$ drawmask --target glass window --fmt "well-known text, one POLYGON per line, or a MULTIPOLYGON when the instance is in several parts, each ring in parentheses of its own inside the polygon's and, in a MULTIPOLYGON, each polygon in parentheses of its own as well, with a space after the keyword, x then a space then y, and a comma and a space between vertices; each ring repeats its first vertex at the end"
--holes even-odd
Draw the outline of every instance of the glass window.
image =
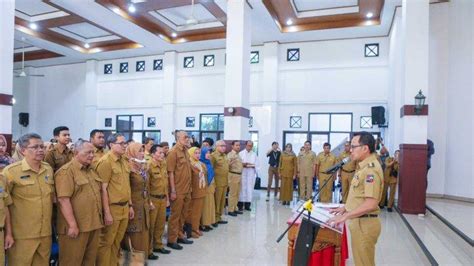
POLYGON ((300 148, 304 146, 304 142, 308 140, 307 137, 308 139, 307 133, 285 133, 284 135, 285 145, 289 143, 291 143, 293 147, 293 152, 294 150, 295 154, 298 154, 300 150, 300 148))
POLYGON ((218 126, 218 130, 219 130, 223 131, 224 129, 224 117, 223 115, 219 115, 218 122, 219 123, 218 126))
POLYGON ((330 114, 310 114, 310 122, 309 120, 310 126, 310 131, 313 131, 326 132, 330 131, 330 114))
POLYGON ((144 119, 143 116, 139 115, 141 116, 131 116, 131 129, 134 130, 143 130, 144 119))
POLYGON ((145 131, 143 141, 146 138, 150 138, 154 139, 154 143, 157 144, 159 144, 161 141, 161 132, 159 131, 145 131))
POLYGON ((316 153, 317 154, 323 150, 323 147, 324 143, 328 142, 328 135, 326 134, 311 134, 311 137, 312 151, 316 153))
POLYGON ((129 130, 130 128, 130 117, 128 116, 118 116, 117 119, 117 125, 116 127, 118 131, 125 130, 129 130))
POLYGON ((346 141, 350 140, 350 133, 330 133, 330 138, 331 150, 333 150, 339 145, 342 143, 343 146, 345 142, 346 141))
POLYGON ((331 130, 329 131, 339 131, 348 132, 352 131, 352 115, 350 114, 331 114, 331 130))
POLYGON ((206 131, 213 131, 218 130, 218 115, 201 115, 200 128, 201 130, 206 131))
MULTIPOLYGON (((250 140, 252 140, 254 144, 253 149, 253 150, 257 155, 258 153, 258 142, 259 144, 258 136, 258 132, 254 132, 256 131, 252 132, 249 132, 250 136, 250 140)), ((243 148, 245 147, 240 147, 243 148)))

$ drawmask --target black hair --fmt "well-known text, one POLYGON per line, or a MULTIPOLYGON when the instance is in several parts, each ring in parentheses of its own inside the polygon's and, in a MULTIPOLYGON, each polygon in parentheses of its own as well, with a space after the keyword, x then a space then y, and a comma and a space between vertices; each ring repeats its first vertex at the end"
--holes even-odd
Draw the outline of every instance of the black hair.
POLYGON ((110 135, 109 135, 107 139, 107 146, 108 144, 109 148, 111 143, 115 143, 117 141, 118 137, 123 137, 123 135, 119 133, 115 133, 110 135))
POLYGON ((169 148, 169 143, 165 141, 161 142, 159 145, 162 147, 168 146, 169 148))
POLYGON ((232 144, 230 145, 234 146, 235 143, 240 143, 240 141, 236 140, 232 141, 232 144))
POLYGON ((353 137, 359 136, 359 145, 367 145, 371 154, 375 152, 375 140, 372 134, 368 132, 364 131, 360 132, 358 132, 354 133, 353 137))
POLYGON ((69 131, 69 128, 65 126, 61 126, 54 128, 53 132, 53 136, 59 136, 60 132, 63 131, 67 131, 65 130, 69 131))
POLYGON ((272 141, 272 146, 276 144, 278 144, 278 142, 274 141, 273 143, 272 141))
POLYGON ((329 146, 329 148, 331 148, 331 144, 327 142, 323 144, 323 147, 329 146))
POLYGON ((308 140, 303 143, 305 144, 307 143, 311 145, 311 142, 308 140))
POLYGON ((151 141, 154 141, 156 139, 148 137, 146 138, 145 138, 144 142, 142 143, 146 145, 147 144, 151 141))
POLYGON ((203 142, 207 142, 209 145, 210 146, 212 147, 214 143, 214 140, 212 138, 206 137, 208 138, 205 138, 203 142))
POLYGON ((100 133, 104 134, 103 130, 97 129, 93 129, 90 133, 90 138, 93 138, 96 134, 100 133))
POLYGON ((155 144, 151 147, 150 152, 152 154, 154 154, 157 150, 158 148, 162 148, 164 147, 159 144, 155 144))

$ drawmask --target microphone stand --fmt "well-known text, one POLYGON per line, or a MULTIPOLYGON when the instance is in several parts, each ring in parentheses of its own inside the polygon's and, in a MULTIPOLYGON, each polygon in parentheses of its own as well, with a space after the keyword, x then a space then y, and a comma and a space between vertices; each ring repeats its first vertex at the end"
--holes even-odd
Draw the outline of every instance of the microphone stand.
POLYGON ((316 194, 309 200, 302 204, 304 207, 298 214, 292 222, 287 228, 278 238, 276 242, 279 243, 286 234, 294 225, 299 218, 303 213, 304 211, 308 211, 308 221, 310 221, 310 220, 312 205, 317 197, 327 184, 330 180, 332 181, 334 177, 334 173, 340 168, 337 168, 330 172, 331 173, 331 177, 326 180, 316 194))

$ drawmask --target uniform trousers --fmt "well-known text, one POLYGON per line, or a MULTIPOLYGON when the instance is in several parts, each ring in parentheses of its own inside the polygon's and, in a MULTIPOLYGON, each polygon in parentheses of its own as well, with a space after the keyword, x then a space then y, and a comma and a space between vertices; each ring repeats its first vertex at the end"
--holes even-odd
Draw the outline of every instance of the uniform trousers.
POLYGON ((123 238, 127 228, 129 219, 128 216, 129 210, 129 206, 110 205, 110 208, 113 219, 113 224, 104 227, 101 231, 99 246, 97 257, 97 266, 104 266, 117 265, 118 261, 120 248, 120 244, 123 238))
POLYGON ((21 265, 48 266, 51 252, 52 238, 51 236, 46 236, 44 237, 35 238, 29 239, 15 239, 14 245, 7 251, 8 261, 8 265, 21 265))
POLYGON ((166 198, 160 199, 155 198, 151 197, 152 204, 156 207, 152 210, 150 210, 150 247, 149 254, 151 254, 154 249, 160 249, 164 247, 163 243, 162 238, 164 232, 166 220, 166 208, 167 202, 166 198))
POLYGON ((375 246, 380 235, 381 231, 381 225, 379 217, 374 217, 370 218, 368 217, 366 218, 357 218, 351 219, 349 224, 349 228, 351 235, 351 244, 354 261, 356 266, 368 266, 375 265, 375 246))
POLYGON ((184 225, 186 216, 188 212, 188 208, 190 207, 191 197, 191 193, 187 193, 185 194, 177 194, 175 200, 171 202, 171 212, 168 223, 168 243, 176 243, 178 238, 184 238, 185 236, 183 230, 184 225))
POLYGON ((59 254, 59 264, 62 265, 80 266, 85 265, 95 265, 97 257, 97 251, 99 246, 100 236, 101 229, 97 229, 92 231, 86 232, 80 232, 76 238, 72 238, 64 234, 59 234, 58 240, 60 253, 59 254))
POLYGON ((350 173, 349 173, 342 171, 341 172, 341 176, 342 194, 342 199, 343 203, 346 203, 349 191, 350 185, 351 182, 354 174, 354 172, 350 173))
POLYGON ((229 181, 229 193, 228 206, 228 210, 229 212, 233 212, 238 210, 237 203, 238 203, 238 199, 241 188, 241 178, 242 180, 241 174, 239 174, 229 173, 228 179, 229 181))
POLYGON ((202 215, 202 211, 204 202, 204 197, 199 197, 201 198, 192 198, 191 203, 186 220, 186 223, 191 224, 192 230, 193 231, 192 235, 195 236, 200 231, 199 228, 202 215))
POLYGON ((215 195, 215 200, 216 222, 218 222, 222 220, 222 218, 221 217, 224 212, 225 204, 225 197, 227 189, 227 186, 216 186, 215 195))
POLYGON ((330 180, 332 176, 333 175, 320 173, 318 177, 319 185, 319 191, 320 202, 327 203, 333 202, 332 201, 332 194, 333 184, 333 180, 331 180, 327 181, 329 178, 330 180), (326 181, 328 182, 322 190, 322 187, 326 181))
POLYGON ((313 191, 312 185, 313 177, 307 176, 299 176, 299 189, 300 199, 305 200, 311 199, 313 191))

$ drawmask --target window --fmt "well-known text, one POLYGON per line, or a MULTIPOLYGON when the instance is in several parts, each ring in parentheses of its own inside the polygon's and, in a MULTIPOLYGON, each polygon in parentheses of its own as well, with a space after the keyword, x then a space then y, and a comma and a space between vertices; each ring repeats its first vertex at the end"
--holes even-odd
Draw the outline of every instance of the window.
POLYGON ((163 68, 163 60, 161 59, 156 59, 155 61, 154 59, 153 70, 155 71, 164 69, 163 68))
POLYGON ((120 73, 128 73, 128 63, 126 62, 122 63, 120 63, 120 73))
POLYGON ((207 67, 214 66, 215 62, 214 57, 214 55, 205 55, 204 58, 204 66, 207 67))
POLYGON ((249 118, 249 122, 248 127, 251 128, 253 127, 253 118, 251 115, 249 118))
POLYGON ((301 128, 302 126, 302 117, 300 116, 290 116, 290 128, 301 128))
POLYGON ((104 67, 104 74, 112 74, 112 64, 105 64, 104 67))
POLYGON ((365 44, 365 57, 378 57, 379 55, 379 44, 377 43, 373 43, 371 44, 365 44))
POLYGON ((364 129, 368 129, 372 128, 372 117, 370 116, 361 116, 360 119, 360 128, 364 129))
POLYGON ((223 131, 224 127, 224 118, 223 114, 201 114, 200 121, 200 130, 203 131, 223 131))
POLYGON ((194 66, 194 57, 192 56, 188 57, 184 57, 184 68, 193 68, 194 66))
POLYGON ((136 64, 136 72, 144 72, 145 70, 145 61, 137 61, 136 64))
POLYGON ((293 48, 291 49, 287 49, 287 61, 299 61, 300 57, 300 52, 299 48, 293 48))
POLYGON ((134 141, 142 143, 145 138, 149 137, 154 139, 156 144, 161 141, 161 134, 160 130, 144 130, 144 115, 117 115, 116 125, 116 129, 117 133, 123 134, 127 140, 133 139, 134 141))
POLYGON ((250 62, 251 64, 255 64, 259 63, 259 52, 257 51, 252 51, 251 54, 250 58, 250 62))

